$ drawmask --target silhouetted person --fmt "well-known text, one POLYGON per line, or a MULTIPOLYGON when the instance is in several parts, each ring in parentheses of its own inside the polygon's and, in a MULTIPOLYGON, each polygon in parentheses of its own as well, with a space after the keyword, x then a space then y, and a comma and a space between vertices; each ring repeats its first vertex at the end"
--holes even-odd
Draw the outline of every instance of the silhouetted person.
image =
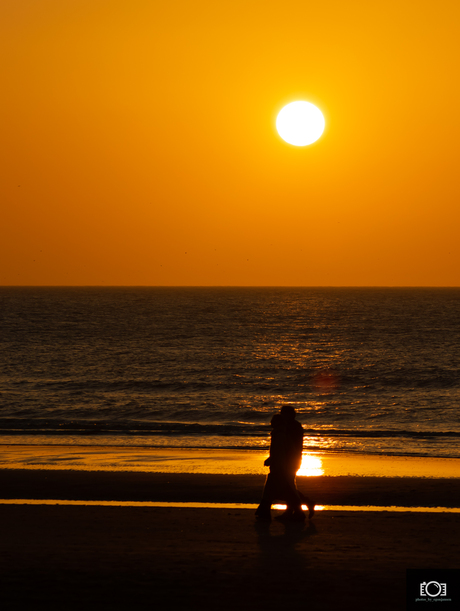
POLYGON ((287 505, 286 511, 278 519, 305 520, 305 515, 301 506, 302 499, 309 505, 310 517, 313 515, 314 505, 297 490, 295 481, 296 473, 300 466, 302 458, 303 438, 303 429, 301 425, 295 418, 295 410, 290 406, 284 406, 279 414, 273 416, 271 422, 272 427, 270 449, 270 457, 263 463, 271 469, 267 477, 261 502, 256 511, 256 518, 271 520, 271 505, 276 501, 284 501, 287 505))
POLYGON ((306 503, 309 509, 309 517, 312 517, 314 512, 314 504, 306 497, 297 490, 296 483, 296 475, 301 465, 303 448, 303 427, 296 419, 295 409, 290 405, 286 405, 281 408, 280 414, 285 431, 285 475, 289 489, 295 491, 296 495, 286 499, 287 505, 287 510, 277 519, 288 519, 301 520, 306 518, 301 506, 302 501, 306 503))
POLYGON ((283 420, 280 414, 275 414, 271 420, 272 431, 271 431, 270 454, 269 458, 263 464, 270 467, 270 471, 266 479, 263 493, 262 500, 256 512, 256 518, 271 520, 271 505, 278 500, 285 499, 286 495, 290 496, 292 492, 287 490, 288 487, 285 467, 285 458, 286 454, 285 447, 285 429, 283 420))

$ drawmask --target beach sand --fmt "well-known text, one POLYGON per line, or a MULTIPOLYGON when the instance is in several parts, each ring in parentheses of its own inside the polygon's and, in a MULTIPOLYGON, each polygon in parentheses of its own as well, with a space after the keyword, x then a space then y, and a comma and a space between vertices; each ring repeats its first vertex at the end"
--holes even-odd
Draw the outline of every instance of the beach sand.
MULTIPOLYGON (((155 507, 0 505, 0 545, 0 609, 114 609, 205 610, 306 608, 311 611, 348 610, 403 611, 406 607, 406 568, 460 568, 460 515, 453 513, 396 513, 388 512, 320 511, 306 524, 256 523, 252 510, 155 507)), ((237 475, 1 469, 0 478, 1 497, 5 499, 51 499, 230 502, 257 503, 262 491, 263 475, 237 475)), ((318 503, 336 505, 382 505, 460 507, 460 479, 337 477, 323 476, 299 479, 299 488, 313 496, 318 503)))
POLYGON ((322 610, 348 609, 392 611, 404 610, 406 568, 459 568, 460 525, 458 514, 421 514, 321 512, 308 524, 256 523, 250 510, 93 507, 14 506, 2 505, 0 509, 2 532, 0 547, 0 570, 2 578, 0 605, 2 609, 139 609, 145 608, 198 610, 223 609, 282 609, 288 607, 322 610))

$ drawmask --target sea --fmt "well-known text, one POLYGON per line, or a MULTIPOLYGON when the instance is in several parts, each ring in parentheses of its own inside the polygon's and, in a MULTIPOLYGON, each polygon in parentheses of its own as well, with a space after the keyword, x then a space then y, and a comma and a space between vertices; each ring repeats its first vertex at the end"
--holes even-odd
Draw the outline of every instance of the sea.
POLYGON ((262 450, 269 448, 270 418, 285 404, 293 405, 305 431, 304 450, 316 452, 460 458, 460 288, 286 288, 20 287, 1 287, 0 294, 0 444, 149 447, 262 450))

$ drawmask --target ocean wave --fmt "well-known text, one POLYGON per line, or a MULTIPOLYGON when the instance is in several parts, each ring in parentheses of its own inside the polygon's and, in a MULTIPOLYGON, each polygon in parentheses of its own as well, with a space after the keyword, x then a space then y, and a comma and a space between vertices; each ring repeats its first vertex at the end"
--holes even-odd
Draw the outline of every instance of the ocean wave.
MULTIPOLYGON (((32 421, 13 419, 0 419, 0 435, 20 435, 26 433, 30 435, 36 434, 63 435, 71 433, 75 435, 98 434, 150 436, 186 436, 193 435, 206 437, 212 436, 233 437, 258 437, 269 438, 270 429, 268 425, 259 424, 237 423, 230 424, 186 422, 131 422, 74 420, 70 421, 39 419, 32 421)), ((431 430, 386 429, 350 428, 313 428, 304 426, 304 438, 339 438, 348 437, 365 439, 392 438, 428 439, 441 438, 460 438, 460 431, 444 430, 435 431, 431 430)))

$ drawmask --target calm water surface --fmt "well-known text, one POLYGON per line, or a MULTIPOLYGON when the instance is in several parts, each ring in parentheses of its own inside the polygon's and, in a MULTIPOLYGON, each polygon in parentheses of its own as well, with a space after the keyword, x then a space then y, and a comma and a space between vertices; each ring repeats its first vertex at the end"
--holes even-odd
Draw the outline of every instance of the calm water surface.
POLYGON ((164 288, 0 288, 0 443, 48 443, 57 444, 266 449, 271 415, 286 403, 294 404, 306 432, 305 449, 357 453, 460 457, 460 289, 164 288))

